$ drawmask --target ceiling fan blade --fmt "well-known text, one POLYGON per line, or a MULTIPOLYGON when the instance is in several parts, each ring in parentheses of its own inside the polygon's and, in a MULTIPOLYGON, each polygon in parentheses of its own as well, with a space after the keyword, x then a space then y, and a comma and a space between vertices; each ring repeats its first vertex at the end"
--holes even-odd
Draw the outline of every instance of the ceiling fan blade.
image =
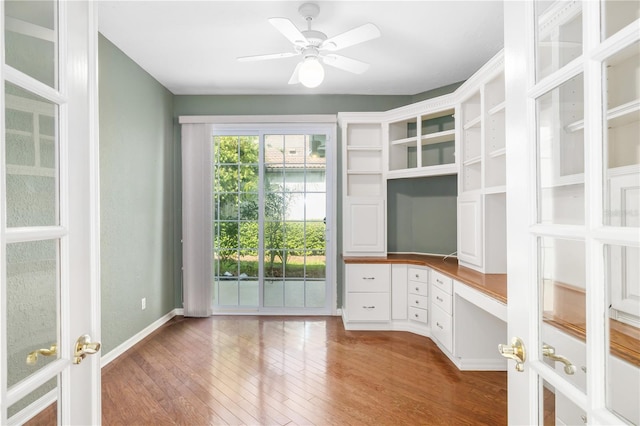
POLYGON ((326 40, 321 44, 320 48, 332 51, 338 50, 357 44, 380 37, 381 33, 377 26, 371 23, 368 23, 352 29, 336 36, 330 38, 326 40))
POLYGON ((361 74, 365 72, 370 66, 369 64, 361 61, 335 54, 329 54, 321 56, 325 64, 350 72, 357 74, 361 74))
POLYGON ((257 61, 264 60, 284 58, 292 57, 300 54, 296 52, 284 52, 286 53, 281 53, 261 55, 250 56, 238 57, 237 60, 241 62, 257 61))
POLYGON ((285 18, 269 18, 268 21, 281 33, 296 46, 305 46, 309 43, 306 38, 302 33, 289 19, 285 18))
POLYGON ((302 62, 301 62, 296 65, 296 66, 289 81, 288 80, 288 84, 297 84, 300 82, 299 77, 299 70, 302 64, 302 62))

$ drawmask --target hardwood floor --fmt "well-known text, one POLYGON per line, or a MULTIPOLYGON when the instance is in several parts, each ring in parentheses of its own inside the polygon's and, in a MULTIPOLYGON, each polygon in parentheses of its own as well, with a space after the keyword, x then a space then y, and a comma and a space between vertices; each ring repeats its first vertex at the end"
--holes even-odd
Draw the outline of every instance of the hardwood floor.
POLYGON ((430 339, 405 332, 346 332, 339 317, 229 317, 198 319, 177 317, 107 366, 102 373, 103 425, 236 424, 263 425, 342 424, 365 425, 454 425, 507 424, 506 372, 461 372, 444 356, 430 339))

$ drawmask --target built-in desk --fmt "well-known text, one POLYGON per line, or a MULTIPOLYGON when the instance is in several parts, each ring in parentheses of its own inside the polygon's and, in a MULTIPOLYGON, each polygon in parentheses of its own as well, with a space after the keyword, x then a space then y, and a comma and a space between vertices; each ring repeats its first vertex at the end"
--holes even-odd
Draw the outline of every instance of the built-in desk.
MULTIPOLYGON (((414 254, 390 254, 385 257, 344 257, 345 264, 399 264, 422 266, 449 276, 454 280, 453 290, 454 296, 454 339, 459 350, 476 343, 470 341, 468 345, 464 342, 470 333, 461 331, 466 327, 471 327, 475 325, 465 324, 467 320, 473 320, 480 310, 490 314, 503 322, 507 322, 507 274, 484 274, 465 267, 459 266, 455 257, 444 260, 440 257, 414 254)), ((610 350, 613 355, 640 368, 640 329, 610 319, 610 350)), ((584 310, 558 308, 556 313, 546 313, 544 319, 545 323, 581 341, 586 341, 584 310), (558 312, 566 313, 560 316, 558 312)), ((584 292, 574 291, 557 291, 559 299, 557 303, 567 306, 585 306, 584 292)), ((503 342, 509 341, 508 336, 504 335, 503 342)))
POLYGON ((345 328, 352 330, 395 330, 410 331, 430 337, 460 370, 506 370, 507 361, 498 354, 497 345, 508 341, 506 328, 507 312, 506 306, 507 294, 506 274, 484 274, 465 267, 459 266, 456 259, 414 254, 390 254, 385 257, 344 257, 347 266, 346 301, 343 313, 345 328), (427 300, 427 316, 422 324, 418 313, 426 311, 418 309, 415 304, 427 300), (406 306, 409 302, 409 311, 394 315, 394 307, 406 306), (420 280, 428 284, 426 293, 421 290, 420 280), (385 272, 389 281, 386 286, 381 281, 385 272), (423 269, 428 278, 417 277, 423 269), (367 291, 367 284, 371 283, 371 292, 367 291), (412 322, 412 314, 418 317, 412 322), (403 264, 406 270, 399 269, 403 264))

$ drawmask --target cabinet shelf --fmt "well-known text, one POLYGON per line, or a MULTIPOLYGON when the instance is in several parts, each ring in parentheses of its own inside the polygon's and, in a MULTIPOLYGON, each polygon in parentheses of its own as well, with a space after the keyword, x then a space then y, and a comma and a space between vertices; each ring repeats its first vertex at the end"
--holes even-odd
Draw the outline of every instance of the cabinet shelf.
POLYGON ((477 156, 464 161, 463 165, 465 166, 469 166, 475 164, 477 164, 481 162, 481 157, 479 156, 477 156))
MULTIPOLYGON (((638 117, 633 114, 640 111, 640 100, 637 99, 630 102, 608 110, 606 119, 609 121, 614 121, 615 125, 618 126, 624 125, 633 122, 638 121, 638 117)), ((575 132, 584 129, 584 120, 581 120, 571 123, 566 126, 566 130, 570 132, 575 132)))
MULTIPOLYGON (((421 136, 420 141, 421 145, 434 144, 444 142, 453 141, 455 134, 455 129, 433 133, 421 136)), ((417 137, 410 137, 391 141, 391 145, 398 146, 416 146, 418 139, 417 137)))
POLYGON ((439 132, 429 134, 421 136, 421 145, 434 144, 444 142, 452 141, 455 136, 455 129, 450 129, 452 130, 447 130, 439 132))
POLYGON ((382 151, 382 147, 378 146, 347 146, 347 151, 367 151, 380 152, 382 151))
POLYGON ((406 138, 394 140, 391 141, 391 145, 402 146, 412 145, 416 145, 417 141, 417 137, 408 137, 410 138, 406 138))
POLYGON ((417 177, 440 176, 458 174, 456 163, 451 164, 447 164, 407 169, 393 170, 389 170, 387 174, 387 179, 396 179, 417 177))
POLYGON ((497 194, 506 193, 506 186, 504 185, 500 185, 498 186, 486 187, 484 191, 484 193, 488 195, 493 194, 497 194))
POLYGON ((480 125, 481 120, 481 116, 480 115, 468 121, 464 124, 463 129, 466 130, 480 125))
POLYGON ((489 157, 494 158, 506 155, 506 148, 502 147, 504 148, 497 149, 490 152, 489 153, 489 157))
POLYGON ((349 169, 348 171, 347 169, 347 174, 352 175, 380 175, 383 173, 379 170, 363 170, 349 169))
POLYGON ((493 107, 489 109, 488 113, 489 115, 493 115, 500 112, 505 110, 506 103, 507 102, 503 101, 493 107))

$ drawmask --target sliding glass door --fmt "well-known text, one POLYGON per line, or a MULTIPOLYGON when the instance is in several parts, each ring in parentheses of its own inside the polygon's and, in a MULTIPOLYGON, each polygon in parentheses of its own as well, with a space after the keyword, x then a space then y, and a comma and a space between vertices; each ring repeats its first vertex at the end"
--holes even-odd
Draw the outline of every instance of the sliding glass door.
POLYGON ((331 186, 328 182, 327 155, 329 132, 284 131, 276 131, 219 133, 214 135, 212 142, 213 307, 216 312, 330 313, 333 290, 327 283, 327 228, 331 186))

